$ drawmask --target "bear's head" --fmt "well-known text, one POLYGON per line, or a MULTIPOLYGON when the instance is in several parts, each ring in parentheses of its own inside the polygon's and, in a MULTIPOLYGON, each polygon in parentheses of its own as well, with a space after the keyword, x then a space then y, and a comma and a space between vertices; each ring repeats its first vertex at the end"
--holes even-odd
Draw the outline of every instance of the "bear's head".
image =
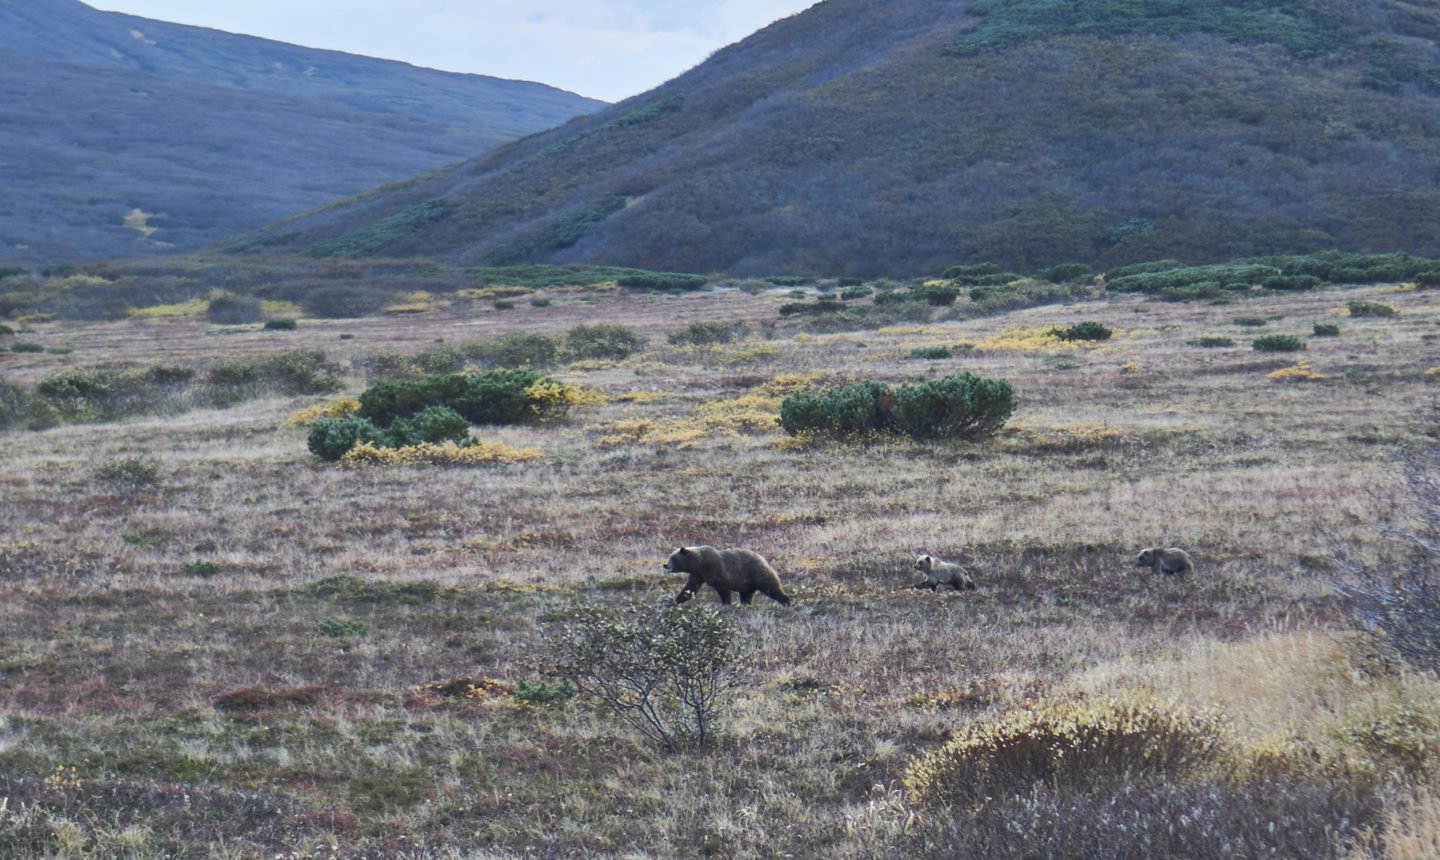
POLYGON ((691 572, 699 557, 698 553, 689 548, 682 546, 675 549, 663 566, 667 572, 691 572))
POLYGON ((915 569, 928 573, 932 570, 934 563, 933 557, 928 554, 917 556, 914 566, 915 569))
POLYGON ((1155 557, 1155 549, 1146 549, 1139 554, 1136 565, 1140 567, 1150 567, 1154 565, 1155 557))

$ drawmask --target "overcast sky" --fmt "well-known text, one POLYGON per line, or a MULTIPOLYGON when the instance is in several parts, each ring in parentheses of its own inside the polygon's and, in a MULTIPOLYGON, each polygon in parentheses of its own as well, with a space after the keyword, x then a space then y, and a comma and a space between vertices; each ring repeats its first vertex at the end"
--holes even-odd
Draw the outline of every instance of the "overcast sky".
POLYGON ((263 37, 293 43, 403 61, 432 68, 536 81, 613 102, 647 90, 702 62, 712 51, 741 39, 773 21, 807 8, 817 0, 86 0, 96 8, 263 37))

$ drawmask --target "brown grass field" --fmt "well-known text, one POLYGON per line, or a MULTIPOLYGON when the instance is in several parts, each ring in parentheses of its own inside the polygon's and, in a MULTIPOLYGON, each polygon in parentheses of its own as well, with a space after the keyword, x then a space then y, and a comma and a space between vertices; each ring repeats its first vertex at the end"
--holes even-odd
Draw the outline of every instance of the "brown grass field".
POLYGON ((541 451, 540 460, 476 468, 332 467, 307 452, 305 431, 277 427, 323 397, 254 400, 226 409, 3 435, 0 455, 0 856, 22 858, 305 858, 1440 857, 1440 681, 1412 669, 1366 662, 1327 583, 1331 538, 1380 555, 1375 525, 1397 498, 1398 453, 1430 440, 1440 357, 1440 294, 1390 286, 1263 297, 1221 306, 1123 298, 869 331, 809 336, 773 322, 780 297, 735 291, 681 297, 562 293, 547 307, 449 309, 348 321, 302 320, 297 332, 221 331, 197 319, 37 324, 24 338, 72 353, 0 354, 0 375, 27 386, 60 369, 182 363, 305 347, 353 368, 346 394, 364 390, 363 360, 377 352, 411 352, 513 330, 560 332, 579 323, 620 322, 647 336, 651 348, 622 362, 581 362, 554 372, 610 398, 553 425, 473 428, 479 438, 541 451), (712 747, 666 755, 584 696, 545 704, 515 697, 516 683, 554 683, 552 647, 568 617, 587 604, 668 603, 683 582, 660 567, 674 545, 751 547, 770 558, 796 603, 734 606, 741 680, 712 747), (1121 697, 1220 714, 1224 751, 1212 769, 1188 778, 1086 791, 1053 784, 975 801, 919 804, 905 789, 907 766, 963 732, 1025 710, 1121 697), (1011 381, 1020 405, 1001 435, 985 443, 793 444, 773 423, 782 392, 856 379, 905 380, 964 371, 1011 381), (1314 322, 1338 322, 1343 332, 1291 355, 1255 352, 1237 315, 1269 317, 1261 332, 1309 335, 1314 322), (93 479, 100 463, 137 454, 159 461, 161 482, 137 495, 117 494, 93 479), (915 591, 917 551, 965 562, 980 586, 974 592, 915 591), (760 334, 716 348, 669 346, 664 335, 695 320, 742 320, 760 334), (1183 545, 1198 566, 1191 578, 1157 578, 1133 564, 1142 547, 1183 545), (1037 333, 1084 320, 1102 321, 1116 336, 1098 345, 1062 345, 1037 333), (1350 319, 1335 312, 1355 298, 1391 303, 1398 316, 1350 319), (911 360, 914 347, 962 344, 951 359, 911 360), (1298 359, 1323 379, 1269 379, 1298 359), (1204 350, 1188 339, 1233 336, 1236 346, 1204 350))

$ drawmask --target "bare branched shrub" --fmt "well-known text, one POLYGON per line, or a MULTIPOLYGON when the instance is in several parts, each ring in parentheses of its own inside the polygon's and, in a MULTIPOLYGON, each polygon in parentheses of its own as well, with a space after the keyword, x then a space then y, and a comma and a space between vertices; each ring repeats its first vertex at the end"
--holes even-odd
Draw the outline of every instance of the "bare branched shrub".
POLYGON ((719 718, 736 680, 736 630, 728 616, 697 603, 658 608, 633 604, 617 612, 597 608, 583 613, 567 626, 559 643, 558 672, 667 751, 706 746, 714 736, 719 718))
POLYGON ((1331 557, 1338 571, 1330 583, 1345 600, 1345 611, 1352 625, 1363 634, 1365 643, 1382 658, 1401 660, 1440 675, 1440 445, 1411 452, 1401 460, 1402 482, 1394 491, 1395 513, 1374 528, 1385 544, 1378 560, 1363 559, 1358 548, 1337 544, 1331 557))

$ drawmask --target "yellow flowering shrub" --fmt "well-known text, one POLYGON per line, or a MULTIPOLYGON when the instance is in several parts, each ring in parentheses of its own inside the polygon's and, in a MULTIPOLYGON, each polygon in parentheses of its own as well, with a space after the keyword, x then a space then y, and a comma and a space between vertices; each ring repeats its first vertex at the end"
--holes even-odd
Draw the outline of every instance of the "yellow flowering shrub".
POLYGON ((770 344, 761 342, 755 342, 734 351, 727 358, 728 363, 735 364, 759 361, 774 358, 779 354, 778 348, 770 344))
POLYGON ((740 433, 759 433, 778 429, 779 412, 783 397, 766 395, 758 393, 749 393, 736 398, 713 401, 702 404, 696 409, 695 416, 708 430, 740 433))
POLYGON ((338 465, 344 468, 358 468, 371 465, 406 466, 426 465, 435 466, 475 466, 521 462, 539 459, 543 456, 537 449, 518 449, 501 443, 478 441, 464 446, 451 442, 422 444, 397 448, 381 448, 369 443, 359 443, 340 458, 338 465))
POLYGON ((293 414, 279 425, 280 429, 290 429, 310 427, 321 418, 345 419, 356 414, 360 407, 359 401, 350 397, 342 397, 325 403, 305 408, 293 414))
POLYGON ((1313 370, 1309 362, 1299 361, 1293 366, 1276 370, 1267 374, 1267 378, 1274 380, 1292 382, 1316 381, 1326 379, 1326 376, 1313 370))
POLYGON ((1055 335, 1053 328, 1018 328, 1003 330, 997 335, 978 341, 975 345, 976 350, 1001 351, 1014 351, 1018 352, 1046 350, 1085 345, 1090 342, 1065 342, 1055 335))
POLYGON ((525 389, 523 394, 539 415, 550 417, 558 417, 566 415, 574 408, 603 406, 608 399, 598 390, 586 388, 575 384, 562 382, 549 378, 541 378, 525 389))
POLYGON ((937 751, 918 758, 909 765, 904 779, 911 801, 917 804, 970 803, 999 795, 1027 793, 1036 784, 1094 790, 1115 782, 1134 779, 1174 780, 1199 773, 1217 761, 1226 744, 1224 725, 1217 710, 1199 711, 1137 695, 1121 699, 1047 702, 1010 711, 996 720, 972 723, 937 751))
POLYGON ((825 374, 821 372, 779 374, 756 388, 756 392, 771 397, 781 397, 812 388, 824 378, 825 374))
POLYGON ((303 313, 302 306, 294 302, 282 300, 265 299, 260 302, 261 314, 267 316, 294 316, 303 313))
POLYGON ((617 400, 628 403, 643 404, 659 401, 674 396, 672 392, 661 390, 638 390, 623 393, 617 396, 617 400))

